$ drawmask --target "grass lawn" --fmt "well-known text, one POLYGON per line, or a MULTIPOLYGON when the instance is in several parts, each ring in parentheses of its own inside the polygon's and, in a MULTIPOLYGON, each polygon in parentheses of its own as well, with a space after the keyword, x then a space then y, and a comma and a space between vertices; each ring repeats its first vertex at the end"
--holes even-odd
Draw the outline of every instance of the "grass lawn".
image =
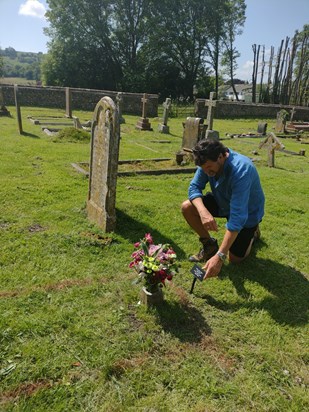
MULTIPOLYGON (((150 411, 154 412, 269 411, 304 411, 309 409, 308 378, 309 228, 308 208, 309 180, 308 148, 306 156, 296 156, 276 151, 275 168, 267 168, 267 150, 258 148, 261 138, 228 139, 224 133, 256 132, 258 120, 215 120, 214 125, 227 146, 255 159, 266 197, 266 213, 261 226, 262 238, 254 247, 252 256, 240 266, 225 265, 219 278, 196 284, 194 295, 189 294, 192 278, 187 257, 199 248, 198 238, 186 224, 180 213, 180 204, 186 197, 191 174, 137 175, 117 178, 117 226, 114 233, 104 234, 87 220, 85 209, 88 187, 87 178, 72 168, 71 163, 89 161, 90 143, 57 141, 28 120, 26 116, 65 115, 61 110, 22 108, 24 136, 18 135, 15 107, 8 107, 13 117, 0 117, 0 357, 0 411, 150 411), (150 232, 156 243, 172 243, 181 263, 181 272, 164 291, 165 301, 161 307, 148 309, 138 304, 140 287, 132 284, 136 274, 128 267, 133 246, 146 232, 150 232)), ((125 115, 126 123, 121 126, 120 160, 136 159, 171 158, 169 166, 175 167, 175 153, 181 148, 183 119, 171 119, 169 123, 171 135, 162 135, 157 132, 159 119, 150 119, 154 132, 135 131, 137 117, 125 115)), ((308 147, 292 139, 281 139, 287 150, 298 152, 308 147)), ((74 112, 82 122, 91 119, 92 113, 74 112)), ((224 234, 224 222, 220 220, 219 242, 224 234)), ((270 132, 275 121, 266 118, 270 132)))

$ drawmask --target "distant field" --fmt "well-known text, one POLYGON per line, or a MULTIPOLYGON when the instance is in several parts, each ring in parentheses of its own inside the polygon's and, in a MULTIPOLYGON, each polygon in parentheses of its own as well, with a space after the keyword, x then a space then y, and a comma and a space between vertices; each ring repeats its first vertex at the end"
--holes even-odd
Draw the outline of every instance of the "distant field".
POLYGON ((0 78, 0 84, 14 84, 23 85, 27 85, 31 86, 36 85, 36 80, 28 80, 24 78, 12 77, 2 77, 4 78, 0 78))

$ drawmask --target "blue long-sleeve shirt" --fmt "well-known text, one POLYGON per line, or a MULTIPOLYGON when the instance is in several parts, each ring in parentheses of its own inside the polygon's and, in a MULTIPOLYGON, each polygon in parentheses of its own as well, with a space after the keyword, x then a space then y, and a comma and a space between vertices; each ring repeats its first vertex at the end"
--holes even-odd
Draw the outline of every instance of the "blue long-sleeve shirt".
POLYGON ((223 173, 218 179, 208 176, 199 166, 189 186, 189 201, 203 196, 203 192, 208 182, 219 207, 219 216, 227 217, 226 228, 231 231, 239 231, 243 228, 248 228, 253 227, 260 222, 264 214, 264 208, 265 198, 257 171, 251 160, 247 157, 229 149, 229 154, 224 163, 223 173))

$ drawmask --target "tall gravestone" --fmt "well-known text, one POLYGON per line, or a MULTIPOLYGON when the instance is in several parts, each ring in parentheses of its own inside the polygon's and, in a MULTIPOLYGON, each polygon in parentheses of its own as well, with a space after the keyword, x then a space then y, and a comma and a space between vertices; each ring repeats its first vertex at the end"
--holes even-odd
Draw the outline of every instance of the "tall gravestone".
POLYGON ((164 109, 163 114, 163 120, 162 124, 159 124, 158 129, 158 130, 160 133, 169 134, 169 126, 167 125, 169 113, 170 113, 171 105, 171 99, 167 97, 163 105, 164 109))
POLYGON ((216 106, 216 100, 214 100, 215 93, 214 92, 210 92, 210 96, 208 101, 207 99, 204 105, 208 107, 207 114, 207 118, 206 122, 207 126, 206 136, 205 134, 206 139, 212 138, 211 139, 219 140, 219 132, 214 130, 213 129, 214 110, 216 106))
POLYGON ((119 117, 117 106, 111 98, 105 96, 97 103, 94 113, 92 125, 91 151, 90 160, 89 185, 87 207, 87 212, 89 220, 97 224, 103 231, 108 232, 114 230, 116 222, 115 201, 116 203, 116 189, 118 165, 120 132, 119 117))

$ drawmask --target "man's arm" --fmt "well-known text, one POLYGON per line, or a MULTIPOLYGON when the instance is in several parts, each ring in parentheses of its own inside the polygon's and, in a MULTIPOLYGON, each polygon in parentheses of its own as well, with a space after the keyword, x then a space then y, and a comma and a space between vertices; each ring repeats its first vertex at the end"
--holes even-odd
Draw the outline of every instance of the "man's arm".
POLYGON ((211 230, 214 231, 218 231, 218 227, 216 222, 213 216, 212 215, 205 206, 201 197, 198 197, 194 199, 190 202, 193 204, 197 211, 200 217, 200 219, 204 229, 207 231, 211 230))

